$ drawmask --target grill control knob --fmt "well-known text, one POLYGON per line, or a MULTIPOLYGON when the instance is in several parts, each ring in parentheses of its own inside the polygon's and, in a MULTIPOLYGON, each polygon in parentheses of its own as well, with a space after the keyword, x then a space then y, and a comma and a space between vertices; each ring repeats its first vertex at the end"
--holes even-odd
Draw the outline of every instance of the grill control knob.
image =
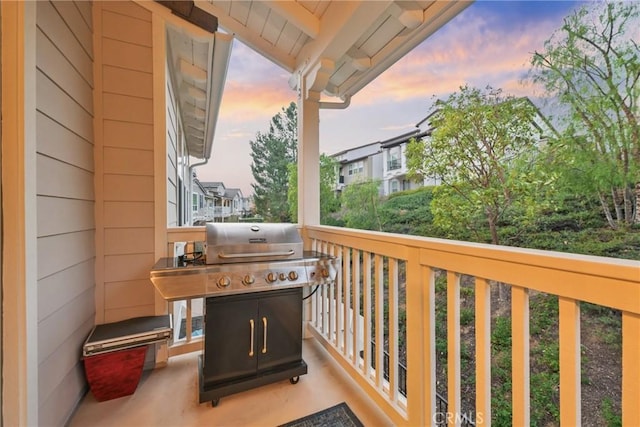
POLYGON ((267 282, 272 283, 276 281, 277 280, 277 276, 276 273, 272 272, 269 272, 266 277, 267 282))
POLYGON ((219 278, 217 282, 217 286, 220 288, 224 288, 228 287, 231 283, 231 281, 229 277, 227 276, 223 276, 219 278))
POLYGON ((287 275, 284 273, 280 273, 279 276, 280 281, 285 281, 287 279, 287 275))
POLYGON ((248 274, 243 277, 242 283, 247 286, 250 285, 251 285, 255 282, 255 278, 253 275, 249 274, 248 274))
POLYGON ((298 279, 299 276, 298 275, 296 271, 290 271, 288 275, 288 277, 290 281, 294 281, 298 279))

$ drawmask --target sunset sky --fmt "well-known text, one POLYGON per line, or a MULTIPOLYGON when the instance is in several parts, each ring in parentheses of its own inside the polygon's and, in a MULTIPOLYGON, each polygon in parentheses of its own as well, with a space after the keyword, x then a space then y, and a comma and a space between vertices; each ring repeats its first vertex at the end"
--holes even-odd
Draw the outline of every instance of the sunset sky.
MULTIPOLYGON (((562 23, 562 19, 580 4, 572 1, 477 1, 353 97, 347 110, 320 110, 320 152, 331 154, 350 148, 390 138, 408 131, 428 114, 434 97, 443 98, 465 84, 481 88, 490 85, 512 95, 537 97, 534 88, 523 84, 522 79, 527 73, 532 52, 542 49, 543 44, 562 23)), ((236 40, 233 47, 211 158, 208 165, 196 168, 200 181, 222 181, 227 188, 240 188, 245 197, 253 193, 249 142, 255 138, 257 132, 266 132, 272 117, 295 99, 295 92, 288 87, 289 74, 236 40)))

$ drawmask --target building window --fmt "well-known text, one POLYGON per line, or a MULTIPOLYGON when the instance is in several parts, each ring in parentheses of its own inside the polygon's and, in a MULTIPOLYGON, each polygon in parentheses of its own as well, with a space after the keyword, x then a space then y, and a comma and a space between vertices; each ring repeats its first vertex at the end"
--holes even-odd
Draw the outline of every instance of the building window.
POLYGON ((192 209, 194 212, 198 210, 199 201, 198 198, 198 194, 192 194, 192 209))
POLYGON ((396 179, 390 181, 390 193, 394 193, 399 191, 399 183, 396 179))
POLYGON ((362 161, 357 161, 359 162, 350 163, 348 166, 348 175, 352 176, 353 175, 362 174, 364 170, 364 162, 362 161))
POLYGON ((392 170, 401 169, 401 153, 400 146, 394 146, 396 147, 391 147, 388 151, 387 169, 392 170))

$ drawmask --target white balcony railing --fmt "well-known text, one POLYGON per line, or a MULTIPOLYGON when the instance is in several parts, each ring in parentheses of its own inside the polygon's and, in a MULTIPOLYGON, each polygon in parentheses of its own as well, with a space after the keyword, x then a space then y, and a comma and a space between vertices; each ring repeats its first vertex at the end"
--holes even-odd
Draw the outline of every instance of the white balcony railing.
POLYGON ((640 425, 640 262, 634 261, 548 252, 320 226, 304 228, 306 242, 313 249, 342 256, 343 265, 336 284, 319 289, 313 296, 310 331, 397 425, 432 425, 439 421, 436 403, 435 313, 435 287, 437 275, 446 277, 447 343, 447 412, 455 425, 460 425, 462 416, 472 410, 478 425, 491 422, 491 288, 499 283, 506 284, 511 290, 512 367, 512 393, 513 425, 530 425, 529 360, 529 296, 531 292, 542 292, 559 297, 560 420, 562 425, 581 425, 581 366, 580 301, 620 310, 622 314, 622 425, 640 425), (471 276, 475 282, 475 408, 461 408, 461 366, 460 293, 462 276, 471 276), (398 367, 400 358, 398 340, 406 338, 407 358, 406 373, 398 367), (400 313, 405 314, 406 337, 399 328, 400 313))
MULTIPOLYGON (((475 404, 476 426, 491 421, 491 288, 502 282, 511 290, 512 368, 512 397, 513 425, 530 425, 529 360, 529 296, 533 291, 558 296, 559 308, 560 421, 562 425, 579 425, 581 421, 581 365, 580 302, 586 302, 622 311, 622 425, 640 425, 640 262, 451 241, 322 226, 308 226, 302 230, 306 248, 340 256, 343 263, 335 285, 324 285, 314 293, 306 307, 309 331, 360 386, 397 425, 430 425, 435 423, 439 408, 436 397, 435 314, 435 286, 437 277, 446 277, 447 343, 447 411, 457 426, 462 420, 458 417, 470 409, 461 407, 461 357, 460 302, 461 276, 471 276, 474 281, 475 317, 475 404), (406 364, 402 363, 399 343, 406 340, 406 364)), ((169 350, 170 356, 203 349, 201 337, 191 337, 193 303, 184 301, 187 338, 172 344, 169 350)), ((170 252, 176 242, 205 240, 204 227, 170 229, 167 235, 170 252)))

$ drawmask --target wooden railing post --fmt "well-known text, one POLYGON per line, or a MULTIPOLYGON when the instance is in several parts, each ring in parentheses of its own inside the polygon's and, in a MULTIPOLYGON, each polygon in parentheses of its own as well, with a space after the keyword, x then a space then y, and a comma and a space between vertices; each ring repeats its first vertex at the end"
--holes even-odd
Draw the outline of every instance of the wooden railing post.
POLYGON ((409 257, 406 263, 406 331, 407 353, 407 407, 408 425, 423 426, 432 424, 430 420, 432 407, 435 406, 435 395, 431 396, 431 388, 433 380, 431 365, 428 361, 432 349, 429 339, 434 337, 429 332, 433 330, 434 323, 433 318, 429 319, 426 315, 432 305, 433 299, 429 300, 428 291, 429 287, 427 282, 423 281, 422 269, 420 265, 419 249, 412 249, 409 253, 409 257), (428 390, 425 396, 425 388, 428 390))
POLYGON ((581 422, 581 354, 580 331, 580 309, 579 302, 569 298, 559 297, 559 351, 560 379, 560 419, 561 425, 579 426, 581 422))
POLYGON ((529 334, 529 289, 513 286, 512 291, 512 389, 513 426, 530 426, 530 382, 529 343, 530 339, 529 334))
POLYGON ((640 314, 636 314, 623 311, 622 316, 622 426, 640 426, 640 314))

